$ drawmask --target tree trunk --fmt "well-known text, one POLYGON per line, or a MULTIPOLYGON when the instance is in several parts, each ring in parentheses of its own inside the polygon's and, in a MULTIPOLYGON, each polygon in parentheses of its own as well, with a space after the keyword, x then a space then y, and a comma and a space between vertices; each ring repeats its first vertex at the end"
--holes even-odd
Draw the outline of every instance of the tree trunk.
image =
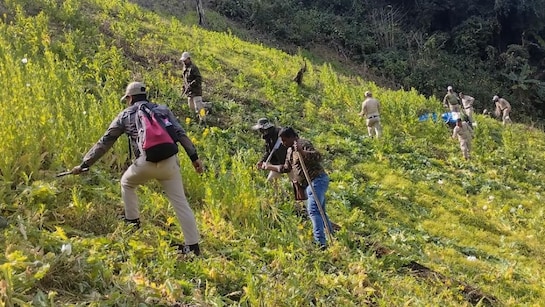
POLYGON ((199 24, 200 26, 204 26, 205 24, 205 20, 204 11, 202 3, 202 0, 196 0, 197 7, 197 11, 199 18, 199 24))

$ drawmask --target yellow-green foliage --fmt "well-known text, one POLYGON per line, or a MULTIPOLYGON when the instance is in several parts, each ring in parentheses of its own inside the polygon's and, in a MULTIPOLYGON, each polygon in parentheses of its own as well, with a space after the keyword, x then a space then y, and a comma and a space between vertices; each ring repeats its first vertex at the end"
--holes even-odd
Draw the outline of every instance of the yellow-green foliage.
POLYGON ((232 34, 208 31, 181 20, 149 12, 130 2, 114 0, 9 0, 0 5, 0 92, 4 102, 0 112, 0 214, 8 218, 9 226, 0 232, 0 301, 7 306, 78 304, 85 305, 168 305, 359 306, 371 304, 382 306, 455 306, 471 304, 456 280, 476 287, 506 305, 540 305, 544 300, 543 188, 545 165, 545 140, 543 132, 518 124, 503 128, 497 120, 478 116, 471 161, 464 161, 450 130, 441 123, 417 121, 421 111, 442 112, 440 102, 415 92, 386 90, 361 78, 340 74, 329 64, 315 64, 303 57, 241 40, 232 34), (203 235, 203 257, 179 260, 169 243, 184 241, 173 211, 155 183, 140 189, 142 229, 133 231, 115 218, 122 208, 117 181, 128 157, 125 137, 86 174, 55 179, 54 174, 78 164, 86 151, 98 140, 116 114, 125 107, 118 101, 128 81, 146 81, 153 101, 169 105, 179 117, 207 166, 202 177, 195 173, 184 153, 180 154, 185 189, 203 235), (255 169, 263 143, 249 127, 263 115, 283 126, 292 125, 324 154, 324 164, 331 178, 327 206, 330 217, 342 227, 327 252, 313 247, 310 221, 296 216, 289 183, 281 180, 276 190, 265 181, 266 173, 255 169), (212 103, 208 129, 197 125, 180 95, 182 66, 178 60, 183 50, 191 52, 204 77, 204 97, 212 103), (383 139, 369 140, 364 120, 358 114, 366 89, 382 102, 383 139), (452 279, 446 281, 423 279, 409 274, 405 266, 414 260, 452 279), (291 80, 305 60, 308 66, 301 88, 291 80), (392 252, 377 256, 372 252, 379 245, 392 252))

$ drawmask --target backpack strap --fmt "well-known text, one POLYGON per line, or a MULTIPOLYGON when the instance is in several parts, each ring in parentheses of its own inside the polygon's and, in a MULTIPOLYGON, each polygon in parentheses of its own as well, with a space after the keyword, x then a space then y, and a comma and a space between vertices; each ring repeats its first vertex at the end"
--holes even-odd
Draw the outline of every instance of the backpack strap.
POLYGON ((139 106, 139 110, 141 110, 150 121, 154 116, 157 119, 162 119, 157 121, 162 127, 166 129, 165 121, 163 120, 167 118, 164 115, 157 112, 153 110, 159 106, 148 102, 145 103, 139 106))
POLYGON ((143 103, 143 104, 139 106, 138 110, 143 112, 142 113, 150 120, 151 120, 151 118, 155 112, 153 111, 153 107, 148 101, 147 103, 143 103))
POLYGON ((131 139, 129 135, 127 133, 128 143, 128 149, 129 157, 129 161, 132 161, 132 152, 131 139))

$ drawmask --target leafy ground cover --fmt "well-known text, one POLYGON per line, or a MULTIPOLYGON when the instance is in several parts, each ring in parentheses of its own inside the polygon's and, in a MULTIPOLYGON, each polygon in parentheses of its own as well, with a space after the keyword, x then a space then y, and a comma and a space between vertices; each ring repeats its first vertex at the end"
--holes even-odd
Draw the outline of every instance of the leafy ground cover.
POLYGON ((542 131, 518 124, 505 128, 495 119, 478 116, 472 161, 463 161, 457 141, 450 139, 450 129, 439 123, 417 121, 419 110, 442 111, 436 97, 427 98, 414 91, 389 91, 359 78, 338 73, 328 64, 309 64, 302 88, 291 81, 304 58, 243 41, 230 33, 209 32, 172 17, 158 15, 125 1, 105 0, 37 1, 9 0, 0 5, 0 89, 5 101, 0 113, 0 177, 0 212, 10 224, 0 232, 0 296, 3 306, 45 305, 184 305, 347 306, 376 305, 380 306, 539 305, 545 298, 543 268, 543 187, 545 164, 545 139, 542 131), (122 139, 87 175, 55 179, 55 174, 79 163, 84 152, 99 138, 115 114, 124 107, 118 101, 127 82, 140 79, 148 84, 154 101, 169 105, 180 116, 207 166, 206 174, 197 176, 184 154, 180 154, 185 187, 203 235, 203 257, 179 259, 169 243, 183 239, 173 212, 157 185, 140 189, 143 228, 135 231, 116 219, 121 204, 118 179, 128 157, 126 139, 122 139), (280 125, 292 125, 323 152, 332 183, 328 195, 328 213, 342 227, 327 252, 312 247, 310 222, 299 216, 285 181, 279 193, 265 183, 265 174, 253 168, 262 148, 261 139, 248 128, 262 115, 275 120, 280 125), (213 102, 207 128, 195 124, 180 96, 181 66, 177 60, 183 50, 190 50, 205 77, 205 100, 213 102), (383 103, 384 137, 380 140, 367 139, 364 122, 357 116, 364 91, 371 90, 383 103), (466 289, 475 289, 486 295, 473 300, 466 289))

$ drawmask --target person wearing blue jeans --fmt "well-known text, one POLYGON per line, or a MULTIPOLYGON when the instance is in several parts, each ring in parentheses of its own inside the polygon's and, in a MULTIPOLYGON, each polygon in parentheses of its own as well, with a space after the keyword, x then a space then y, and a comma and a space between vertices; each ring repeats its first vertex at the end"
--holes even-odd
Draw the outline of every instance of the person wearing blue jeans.
POLYGON ((325 232, 325 224, 320 212, 318 206, 321 205, 324 216, 328 224, 328 230, 332 233, 332 224, 326 212, 326 199, 325 195, 329 185, 329 177, 325 172, 312 179, 312 180, 310 185, 305 189, 308 196, 307 205, 307 210, 313 225, 313 232, 314 240, 323 247, 327 247, 325 232), (316 200, 317 198, 319 202, 319 205, 316 200))
POLYGON ((327 243, 324 226, 327 225, 329 231, 332 232, 332 224, 327 216, 325 204, 326 200, 325 195, 329 185, 329 178, 321 164, 322 156, 314 147, 311 142, 300 138, 293 128, 289 127, 285 127, 278 133, 283 145, 287 147, 286 159, 283 165, 270 165, 267 163, 262 163, 262 168, 283 173, 293 172, 294 177, 294 182, 304 187, 308 198, 307 203, 307 211, 312 222, 313 226, 313 234, 315 242, 323 248, 327 248, 327 243), (306 179, 305 171, 308 173, 309 180, 306 179), (324 216, 320 213, 319 204, 320 205, 324 216))

